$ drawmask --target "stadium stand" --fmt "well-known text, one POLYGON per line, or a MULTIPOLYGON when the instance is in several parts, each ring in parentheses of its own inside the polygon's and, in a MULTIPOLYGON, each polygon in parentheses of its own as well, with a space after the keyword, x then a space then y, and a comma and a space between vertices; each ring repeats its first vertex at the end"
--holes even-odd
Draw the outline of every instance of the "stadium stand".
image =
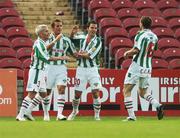
POLYGON ((112 2, 112 6, 114 10, 118 11, 119 9, 126 8, 132 8, 133 4, 134 3, 129 0, 115 0, 112 2))
POLYGON ((169 28, 159 27, 154 29, 153 28, 153 32, 158 36, 159 39, 166 37, 165 38, 171 37, 169 38, 174 38, 174 34, 173 30, 169 28))
POLYGON ((126 59, 122 62, 121 67, 122 70, 127 70, 132 62, 132 59, 126 59))
POLYGON ((152 28, 163 27, 163 28, 167 28, 168 26, 168 25, 167 21, 163 18, 158 16, 159 17, 151 17, 153 22, 152 24, 152 28))
POLYGON ((142 9, 140 12, 141 16, 151 16, 152 17, 153 16, 158 17, 162 16, 161 11, 157 10, 159 9, 145 8, 147 9, 142 9))
POLYGON ((175 34, 175 38, 180 41, 180 28, 178 28, 177 30, 176 28, 175 34))
POLYGON ((162 51, 158 49, 159 50, 154 51, 153 54, 153 58, 157 58, 161 59, 164 58, 163 52, 162 51))
POLYGON ((19 13, 13 8, 1 8, 0 11, 0 20, 4 19, 2 18, 11 17, 19 17, 19 13))
POLYGON ((110 27, 105 31, 104 40, 104 44, 105 46, 109 45, 110 41, 115 37, 124 37, 128 38, 128 33, 124 28, 118 27, 110 27))
POLYGON ((131 18, 138 18, 139 17, 139 13, 136 9, 128 8, 124 8, 119 10, 118 9, 117 15, 118 13, 118 17, 122 22, 124 19, 131 18))
POLYGON ((15 50, 25 47, 26 48, 27 47, 32 48, 33 42, 30 38, 21 37, 17 37, 19 38, 16 38, 11 41, 12 45, 12 46, 15 50))
POLYGON ((17 55, 18 59, 22 61, 22 62, 27 59, 30 59, 32 51, 32 48, 28 48, 30 47, 26 48, 21 48, 17 50, 17 55))
POLYGON ((1 37, 0 38, 0 47, 11 47, 12 44, 10 42, 7 38, 1 37))
POLYGON ((150 9, 148 8, 155 9, 156 8, 156 4, 151 0, 138 0, 134 2, 134 6, 133 7, 140 11, 143 9, 148 9, 146 8, 150 9))
POLYGON ((165 56, 166 61, 168 61, 168 62, 174 59, 180 59, 180 48, 171 48, 164 50, 163 53, 165 56))
POLYGON ((10 0, 3 0, 5 1, 0 1, 0 8, 13 8, 14 7, 14 3, 10 0))
POLYGON ((3 28, 0 28, 0 37, 5 37, 6 39, 6 33, 3 28))
POLYGON ((104 18, 100 20, 99 25, 99 35, 103 36, 107 28, 112 27, 122 27, 122 25, 121 21, 117 18, 107 17, 108 18, 104 18))
POLYGON ((169 68, 172 69, 180 69, 180 58, 178 59, 174 59, 169 62, 169 68))
POLYGON ((152 68, 155 69, 168 69, 168 62, 163 59, 152 59, 152 68))
POLYGON ((162 51, 163 51, 169 48, 180 48, 180 42, 177 40, 173 38, 161 38, 163 39, 159 39, 158 44, 158 48, 162 51))
POLYGON ((163 11, 170 8, 178 8, 178 2, 177 2, 174 0, 161 0, 157 2, 157 6, 159 10, 160 9, 162 11, 163 11))
POLYGON ((180 17, 180 9, 174 8, 170 8, 163 11, 163 17, 167 20, 178 17, 180 17))
POLYGON ((88 10, 88 15, 91 19, 92 18, 96 9, 105 8, 111 8, 111 3, 107 0, 93 0, 89 3, 88 10))
POLYGON ((31 60, 29 57, 27 60, 26 58, 23 62, 23 69, 29 69, 30 68, 31 60))
POLYGON ((0 47, 0 59, 5 58, 7 58, 11 57, 16 58, 16 51, 14 49, 7 47, 0 47))
POLYGON ((124 28, 128 31, 133 28, 135 27, 139 27, 139 18, 128 18, 123 21, 124 28))
POLYGON ((10 27, 14 27, 15 26, 20 27, 24 27, 24 22, 22 21, 23 20, 18 17, 7 17, 3 19, 2 20, 2 25, 5 30, 6 30, 10 27))
POLYGON ((121 65, 124 60, 124 53, 131 48, 121 48, 119 49, 118 49, 115 55, 115 67, 116 69, 120 68, 121 65))
POLYGON ((29 35, 27 31, 24 27, 11 27, 7 29, 7 36, 9 40, 11 40, 17 37, 29 37, 29 35))
POLYGON ((169 20, 169 26, 172 28, 170 29, 177 30, 175 29, 180 28, 180 17, 178 18, 173 18, 169 20))
POLYGON ((94 14, 94 17, 93 17, 96 22, 99 22, 102 18, 109 17, 116 17, 116 11, 115 13, 114 9, 110 8, 99 8, 101 9, 97 9, 94 14))

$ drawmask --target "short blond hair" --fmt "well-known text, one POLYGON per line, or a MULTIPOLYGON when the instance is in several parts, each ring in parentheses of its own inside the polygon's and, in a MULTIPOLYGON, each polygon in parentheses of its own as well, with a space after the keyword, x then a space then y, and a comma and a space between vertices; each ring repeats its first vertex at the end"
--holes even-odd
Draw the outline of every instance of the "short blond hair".
POLYGON ((39 33, 48 28, 48 26, 44 24, 40 24, 42 25, 38 25, 35 30, 36 35, 39 36, 39 33))

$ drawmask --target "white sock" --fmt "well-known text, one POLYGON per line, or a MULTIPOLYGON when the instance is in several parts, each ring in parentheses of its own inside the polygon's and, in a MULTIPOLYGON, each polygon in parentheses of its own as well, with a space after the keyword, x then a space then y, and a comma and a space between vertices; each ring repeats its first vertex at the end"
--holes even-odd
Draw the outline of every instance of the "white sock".
POLYGON ((50 95, 44 98, 43 97, 42 105, 44 113, 44 116, 49 116, 50 105, 51 105, 52 94, 50 94, 50 95))
POLYGON ((57 102, 58 108, 58 117, 60 114, 61 116, 64 108, 65 100, 65 94, 59 94, 58 97, 58 102, 57 100, 58 104, 57 102))
POLYGON ((31 98, 30 98, 27 96, 26 96, 23 101, 20 109, 19 115, 23 118, 26 113, 29 106, 31 102, 31 98))
POLYGON ((124 103, 126 108, 128 112, 129 117, 134 118, 136 118, 135 115, 133 107, 132 97, 125 97, 124 99, 124 103))
POLYGON ((93 105, 94 111, 95 115, 94 113, 95 117, 99 117, 100 112, 101 108, 101 104, 99 96, 96 100, 94 97, 93 101, 93 105))
POLYGON ((161 105, 157 100, 153 98, 151 94, 147 93, 144 95, 144 99, 145 99, 156 108, 160 106, 161 105))
POLYGON ((75 99, 77 98, 73 99, 72 103, 73 109, 74 114, 75 113, 78 112, 79 105, 80 101, 80 99, 75 99))
POLYGON ((29 105, 28 109, 27 110, 29 113, 32 112, 33 108, 34 108, 38 105, 39 105, 42 99, 42 97, 38 94, 37 93, 34 99, 33 99, 29 105))

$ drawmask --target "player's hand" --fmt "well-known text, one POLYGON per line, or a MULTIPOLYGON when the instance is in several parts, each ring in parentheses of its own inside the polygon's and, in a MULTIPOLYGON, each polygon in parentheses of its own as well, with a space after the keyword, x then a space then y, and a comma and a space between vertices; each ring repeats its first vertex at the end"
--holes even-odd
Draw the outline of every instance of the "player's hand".
POLYGON ((71 61, 71 58, 68 56, 63 56, 62 59, 67 61, 71 61))
POLYGON ((124 58, 126 59, 130 56, 128 56, 128 52, 127 50, 124 54, 124 58))

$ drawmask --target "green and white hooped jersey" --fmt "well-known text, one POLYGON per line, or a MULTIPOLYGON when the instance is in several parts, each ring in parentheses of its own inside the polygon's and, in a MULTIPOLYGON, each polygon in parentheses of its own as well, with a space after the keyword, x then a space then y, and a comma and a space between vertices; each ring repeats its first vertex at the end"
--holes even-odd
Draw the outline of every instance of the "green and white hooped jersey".
MULTIPOLYGON (((60 40, 56 42, 54 46, 53 45, 52 49, 48 50, 49 55, 50 57, 52 56, 56 57, 65 56, 67 55, 67 53, 73 54, 76 50, 73 44, 69 38, 63 35, 60 40)), ((59 65, 66 64, 66 61, 64 60, 60 60, 56 61, 51 61, 47 64, 55 65, 59 65)), ((50 34, 49 41, 49 43, 53 41, 55 38, 56 37, 52 34, 50 34)))
POLYGON ((34 43, 32 52, 31 57, 31 63, 30 68, 38 69, 43 70, 44 70, 45 66, 46 62, 47 64, 50 57, 49 58, 48 53, 46 47, 46 43, 41 39, 39 37, 34 43))
POLYGON ((152 68, 152 61, 153 51, 156 50, 157 50, 157 43, 158 39, 156 35, 152 31, 148 29, 145 29, 141 31, 135 36, 134 44, 134 48, 138 48, 139 49, 139 53, 133 56, 133 61, 135 62, 142 67, 147 68, 152 68))
POLYGON ((91 40, 88 45, 86 44, 87 36, 87 34, 85 38, 81 40, 80 45, 80 51, 85 51, 89 53, 90 57, 90 59, 82 58, 81 57, 78 61, 78 66, 83 67, 98 67, 100 64, 100 55, 102 48, 102 43, 100 38, 96 36, 94 36, 91 40))

